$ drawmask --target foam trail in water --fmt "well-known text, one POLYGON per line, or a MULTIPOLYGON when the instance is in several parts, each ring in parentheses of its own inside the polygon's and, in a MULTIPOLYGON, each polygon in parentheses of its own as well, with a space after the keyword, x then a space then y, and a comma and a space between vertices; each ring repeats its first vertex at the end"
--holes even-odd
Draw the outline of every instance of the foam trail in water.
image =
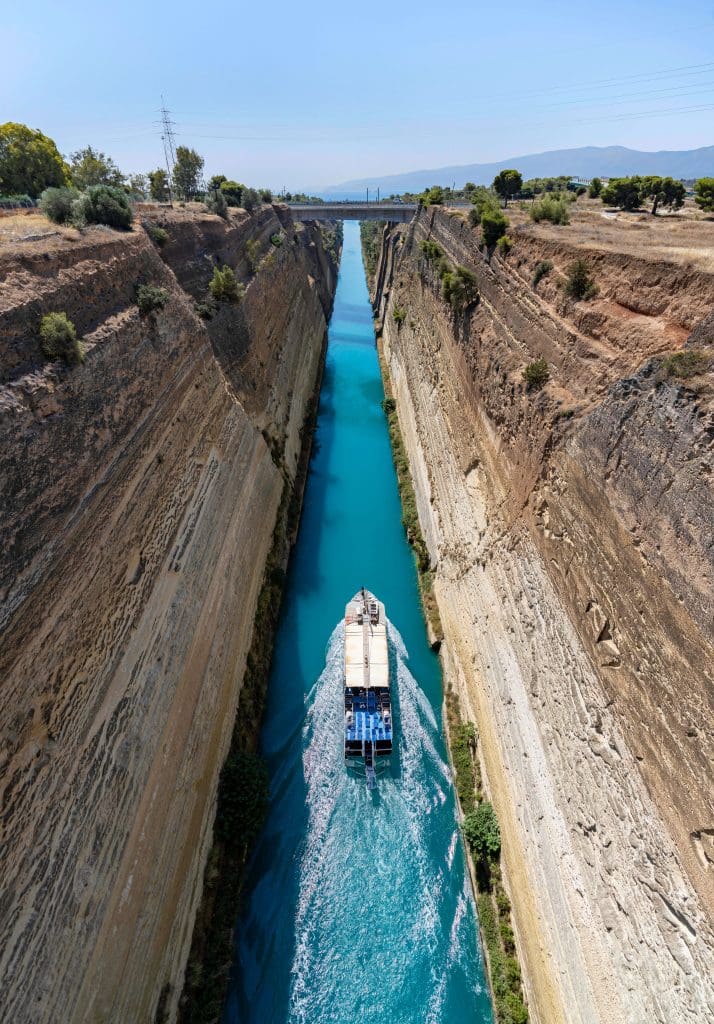
POLYGON ((367 792, 365 780, 345 769, 343 758, 342 624, 334 630, 328 648, 325 668, 308 698, 303 740, 303 769, 307 789, 308 825, 300 866, 289 1012, 289 1024, 385 1024, 414 1024, 414 991, 422 1008, 418 1021, 446 1024, 445 985, 453 969, 461 970, 465 986, 474 986, 476 964, 459 959, 461 945, 474 960, 473 917, 464 921, 468 904, 464 890, 457 894, 455 915, 452 868, 457 838, 453 828, 453 810, 446 804, 450 778, 449 767, 437 748, 438 726, 434 712, 407 666, 407 653, 399 634, 390 623, 389 636, 396 662, 396 677, 392 683, 397 745, 391 769, 379 777, 376 793, 367 792))

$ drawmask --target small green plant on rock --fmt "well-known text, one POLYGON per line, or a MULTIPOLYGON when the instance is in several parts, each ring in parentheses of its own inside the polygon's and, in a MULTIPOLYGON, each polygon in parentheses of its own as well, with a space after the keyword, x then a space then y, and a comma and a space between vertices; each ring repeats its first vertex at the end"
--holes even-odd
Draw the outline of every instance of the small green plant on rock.
POLYGON ((168 300, 168 294, 166 290, 160 287, 149 284, 142 284, 137 289, 137 303, 141 316, 146 317, 151 313, 163 309, 168 300))
POLYGON ((532 284, 535 289, 543 277, 547 276, 553 268, 553 263, 549 260, 545 260, 538 263, 535 267, 532 284))
POLYGON ((427 262, 433 262, 443 256, 443 250, 436 242, 431 239, 426 239, 419 242, 419 247, 423 255, 427 262))
POLYGON ((499 239, 497 244, 499 252, 503 257, 507 256, 510 252, 513 246, 513 242, 509 235, 502 235, 499 239))
POLYGON ((44 354, 50 360, 62 359, 69 365, 80 363, 84 363, 84 351, 81 343, 77 337, 75 326, 64 312, 53 312, 42 317, 40 328, 41 347, 44 354))
POLYGON ((283 245, 283 235, 279 231, 270 236, 272 237, 270 239, 272 245, 277 248, 283 245))
POLYGON ((565 293, 576 300, 588 300, 598 294, 598 288, 591 276, 587 262, 583 259, 578 259, 569 266, 566 275, 565 293))
POLYGON ((154 244, 161 248, 166 244, 169 238, 168 232, 163 228, 150 222, 145 225, 147 233, 154 244))
POLYGON ((528 390, 540 390, 547 382, 549 378, 549 370, 548 365, 545 359, 541 357, 526 366, 523 371, 523 377, 526 382, 528 390))
POLYGON ((662 359, 661 370, 665 377, 676 377, 684 380, 705 371, 707 361, 702 352, 692 349, 687 349, 672 354, 662 359))
POLYGON ((218 188, 208 194, 205 201, 205 205, 208 211, 217 215, 224 219, 228 219, 228 203, 224 194, 218 188))
POLYGON ((244 286, 237 281, 234 271, 229 265, 222 268, 218 267, 214 267, 213 277, 209 285, 209 289, 213 298, 220 302, 240 302, 244 296, 245 292, 244 286))
POLYGON ((405 310, 398 306, 395 306, 392 313, 392 317, 398 328, 400 328, 402 324, 406 319, 407 314, 405 310))
POLYGON ((245 253, 246 261, 251 272, 254 273, 257 271, 260 260, 260 243, 258 239, 249 239, 245 245, 245 253))
POLYGON ((444 301, 448 302, 455 312, 463 312, 470 304, 478 299, 479 295, 475 276, 467 267, 459 266, 451 271, 446 264, 442 269, 442 293, 444 301))

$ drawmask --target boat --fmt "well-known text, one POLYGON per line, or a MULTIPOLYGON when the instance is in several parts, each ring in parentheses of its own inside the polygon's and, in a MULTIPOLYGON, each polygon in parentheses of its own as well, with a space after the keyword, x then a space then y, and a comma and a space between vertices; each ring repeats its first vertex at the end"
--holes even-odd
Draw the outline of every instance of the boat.
POLYGON ((358 769, 364 768, 368 789, 375 788, 377 770, 385 768, 392 750, 393 734, 385 605, 363 587, 346 605, 344 633, 344 753, 346 765, 358 769))

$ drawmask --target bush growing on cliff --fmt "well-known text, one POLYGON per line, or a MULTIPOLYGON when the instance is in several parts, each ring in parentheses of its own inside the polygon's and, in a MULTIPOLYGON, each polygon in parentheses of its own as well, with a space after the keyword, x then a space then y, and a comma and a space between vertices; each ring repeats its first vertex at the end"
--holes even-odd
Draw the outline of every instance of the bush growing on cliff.
POLYGON ((445 301, 449 303, 455 312, 461 312, 473 302, 478 299, 478 290, 475 275, 469 270, 461 265, 453 270, 445 269, 442 275, 442 295, 445 301))
POLYGON ((68 365, 84 362, 84 351, 81 343, 77 337, 75 326, 64 312, 53 312, 42 317, 40 328, 40 335, 42 351, 47 358, 51 360, 63 359, 68 365))
POLYGON ((545 195, 531 206, 529 210, 529 216, 536 224, 544 220, 554 224, 563 226, 569 224, 569 218, 568 201, 563 194, 549 194, 545 195))
POLYGON ((406 311, 399 306, 395 306, 392 312, 392 317, 398 328, 400 328, 402 324, 406 319, 406 311))
POLYGON ((254 274, 257 270, 260 262, 260 243, 259 239, 249 239, 245 244, 245 257, 249 268, 254 274))
POLYGON ((598 289, 590 274, 587 262, 582 259, 578 259, 569 266, 566 275, 565 291, 567 295, 577 300, 587 300, 593 297, 598 293, 598 289))
POLYGON ((224 266, 223 268, 215 267, 212 280, 209 284, 209 289, 214 299, 218 301, 229 302, 240 302, 244 296, 245 292, 244 286, 237 281, 234 271, 230 266, 224 266))
POLYGON ((509 226, 509 222, 505 215, 499 210, 487 206, 483 211, 481 217, 481 228, 483 241, 486 246, 490 248, 496 245, 499 239, 505 235, 509 226))
POLYGON ((73 215, 73 205, 79 196, 78 190, 68 187, 52 188, 42 191, 39 202, 40 209, 47 218, 54 223, 62 225, 71 223, 73 215))
POLYGON ((439 245, 434 241, 430 239, 426 239, 419 242, 419 247, 423 255, 427 262, 432 262, 442 257, 443 255, 443 251, 439 245))
POLYGON ((545 359, 541 357, 527 365, 523 371, 523 377, 526 382, 528 390, 540 390, 547 382, 549 378, 549 370, 548 365, 545 359))
POLYGON ((509 254, 513 246, 513 242, 509 235, 504 235, 499 238, 497 245, 500 254, 504 257, 509 254))
POLYGON ((166 290, 160 287, 149 284, 142 284, 137 289, 137 303, 141 316, 147 316, 151 313, 163 309, 168 300, 168 294, 166 290))
POLYGON ((661 366, 661 371, 665 377, 676 377, 682 379, 686 379, 704 371, 707 365, 707 360, 699 350, 687 349, 672 354, 663 359, 661 366))
POLYGON ((486 801, 479 804, 475 810, 466 815, 463 824, 463 830, 466 841, 478 860, 486 862, 495 862, 499 857, 501 845, 500 830, 497 818, 491 803, 486 801))
POLYGON ((243 187, 241 202, 242 207, 249 213, 253 213, 260 205, 261 200, 258 193, 255 189, 243 187))
POLYGON ((133 213, 126 192, 120 188, 104 185, 96 185, 88 188, 73 204, 73 218, 77 224, 98 224, 105 225, 118 229, 128 229, 133 219, 133 213))
POLYGON ((538 263, 535 267, 532 284, 535 289, 539 283, 553 268, 553 263, 549 260, 545 260, 538 263))
POLYGON ((152 223, 148 223, 144 225, 147 233, 154 244, 161 248, 166 244, 169 238, 168 232, 163 228, 152 223))

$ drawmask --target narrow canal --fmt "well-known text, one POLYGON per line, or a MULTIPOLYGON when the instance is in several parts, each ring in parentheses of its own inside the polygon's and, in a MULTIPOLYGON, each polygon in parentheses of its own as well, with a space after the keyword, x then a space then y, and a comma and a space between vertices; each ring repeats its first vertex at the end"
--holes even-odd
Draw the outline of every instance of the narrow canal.
POLYGON ((420 606, 414 562, 401 525, 401 511, 382 402, 383 396, 357 224, 348 222, 327 354, 313 458, 307 485, 299 536, 290 565, 261 741, 271 774, 271 808, 247 877, 245 906, 237 930, 234 970, 224 1021, 235 1024, 491 1024, 492 1017, 477 938, 474 907, 467 882, 441 725, 441 688, 439 662, 428 647, 420 606), (342 758, 342 619, 345 603, 362 584, 384 601, 390 623, 390 653, 398 752, 375 794, 345 770, 342 758))

